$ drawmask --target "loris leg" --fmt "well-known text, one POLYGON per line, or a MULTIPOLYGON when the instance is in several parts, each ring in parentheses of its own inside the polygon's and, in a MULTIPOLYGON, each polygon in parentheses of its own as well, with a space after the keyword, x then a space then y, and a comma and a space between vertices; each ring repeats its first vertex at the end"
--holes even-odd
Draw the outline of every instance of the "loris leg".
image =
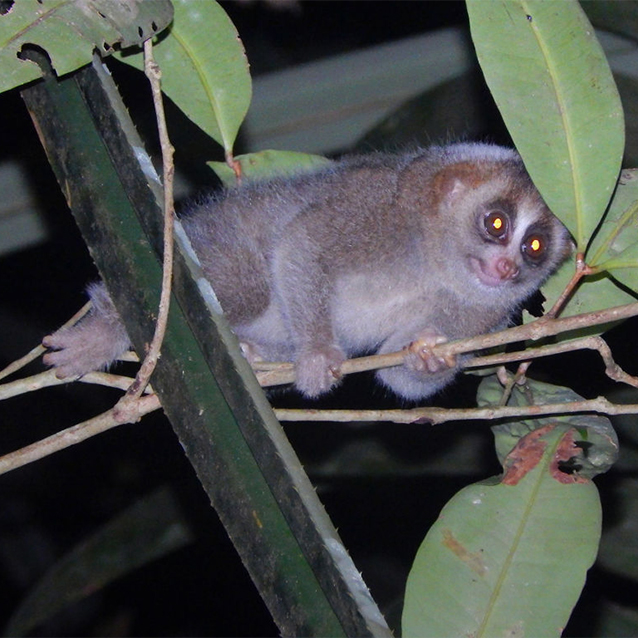
POLYGON ((291 232, 290 236, 294 238, 288 246, 284 240, 276 257, 274 265, 275 293, 294 345, 296 377, 295 385, 306 397, 316 397, 330 390, 341 379, 340 366, 346 357, 335 337, 331 314, 332 281, 329 275, 321 265, 316 254, 317 246, 309 237, 291 232))
POLYGON ((45 364, 56 368, 56 376, 61 379, 81 376, 89 372, 104 369, 110 365, 130 347, 131 343, 118 314, 103 284, 99 283, 89 286, 88 290, 93 306, 90 312, 75 326, 61 329, 43 339, 43 345, 54 350, 42 357, 45 364))
POLYGON ((296 377, 295 386, 307 397, 314 398, 328 391, 341 380, 340 367, 346 357, 343 352, 338 346, 330 344, 317 344, 310 349, 299 351, 296 357, 295 364, 296 377))
POLYGON ((425 329, 415 334, 409 335, 403 333, 394 335, 387 340, 379 350, 377 354, 383 354, 403 350, 405 354, 404 365, 396 367, 379 370, 377 376, 381 382, 401 397, 411 400, 423 399, 432 395, 452 381, 458 370, 455 358, 445 359, 434 355, 432 351, 434 346, 447 341, 446 337, 432 329, 425 329))

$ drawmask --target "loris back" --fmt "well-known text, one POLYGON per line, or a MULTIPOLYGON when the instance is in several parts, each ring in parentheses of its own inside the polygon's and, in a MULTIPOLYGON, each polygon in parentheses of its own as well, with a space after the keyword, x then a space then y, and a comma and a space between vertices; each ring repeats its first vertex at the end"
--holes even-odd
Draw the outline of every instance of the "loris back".
MULTIPOLYGON (((396 154, 376 154, 347 158, 315 172, 256 183, 209 198, 187 212, 182 222, 229 321, 250 359, 295 361, 297 388, 308 397, 320 396, 338 382, 340 365, 345 358, 364 352, 393 352, 419 342, 427 346, 406 351, 405 365, 378 372, 379 381, 404 398, 417 399, 429 396, 448 383, 456 372, 456 366, 433 358, 426 347, 442 340, 475 335, 506 326, 513 312, 534 292, 569 253, 572 246, 566 229, 548 209, 531 182, 518 155, 512 150, 484 144, 455 144, 396 154)), ((45 355, 61 376, 78 375, 109 363, 116 356, 111 345, 129 342, 119 321, 104 321, 115 312, 103 288, 92 288, 95 310, 75 329, 59 331, 45 340, 46 345, 59 350, 45 355), (108 352, 99 352, 106 322, 120 333, 108 335, 108 352), (92 340, 91 361, 86 358, 86 338, 92 340)))

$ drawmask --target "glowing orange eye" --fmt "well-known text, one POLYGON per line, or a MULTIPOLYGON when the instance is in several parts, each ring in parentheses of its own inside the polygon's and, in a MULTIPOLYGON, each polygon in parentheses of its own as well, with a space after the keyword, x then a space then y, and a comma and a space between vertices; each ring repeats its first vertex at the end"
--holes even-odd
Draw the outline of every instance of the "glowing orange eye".
POLYGON ((504 239, 508 233, 509 225, 507 216, 501 211, 492 211, 485 216, 484 221, 485 232, 492 237, 498 239, 504 239))
POLYGON ((521 248, 523 253, 528 257, 534 260, 540 259, 545 251, 545 244, 542 237, 535 235, 530 235, 524 240, 521 248))

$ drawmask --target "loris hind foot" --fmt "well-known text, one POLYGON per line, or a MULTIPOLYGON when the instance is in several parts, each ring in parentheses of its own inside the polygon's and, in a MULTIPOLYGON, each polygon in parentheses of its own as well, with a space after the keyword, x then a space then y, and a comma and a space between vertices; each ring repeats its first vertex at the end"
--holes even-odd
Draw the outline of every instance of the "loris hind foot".
POLYGON ((93 306, 89 314, 74 326, 63 328, 52 334, 45 337, 42 342, 45 347, 53 349, 42 357, 45 364, 56 368, 56 376, 61 379, 81 376, 89 372, 107 368, 130 347, 130 340, 104 286, 96 283, 88 289, 93 306))
POLYGON ((335 346, 327 346, 323 348, 301 353, 296 359, 295 366, 296 376, 295 387, 308 398, 314 398, 328 391, 341 380, 340 367, 346 357, 341 349, 335 346))

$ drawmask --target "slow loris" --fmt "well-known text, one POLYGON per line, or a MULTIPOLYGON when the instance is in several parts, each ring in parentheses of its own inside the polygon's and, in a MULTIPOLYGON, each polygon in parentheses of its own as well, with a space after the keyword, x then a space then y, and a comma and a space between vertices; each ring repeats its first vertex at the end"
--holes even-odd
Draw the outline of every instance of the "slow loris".
MULTIPOLYGON (((217 194, 187 212, 182 222, 230 323, 251 357, 296 363, 296 388, 309 398, 329 391, 338 382, 340 363, 359 352, 395 352, 418 340, 429 343, 475 335, 506 327, 512 315, 570 253, 573 245, 565 226, 548 210, 515 151, 494 145, 466 143, 432 147, 398 154, 374 154, 345 158, 314 172, 273 179, 217 194)), ((95 307, 78 325, 46 337, 43 344, 52 349, 44 358, 64 378, 107 366, 131 344, 102 283, 88 289, 95 307)), ((379 381, 405 399, 427 398, 452 380, 459 366, 432 357, 427 348, 420 352, 408 348, 404 365, 377 372, 379 381)))

